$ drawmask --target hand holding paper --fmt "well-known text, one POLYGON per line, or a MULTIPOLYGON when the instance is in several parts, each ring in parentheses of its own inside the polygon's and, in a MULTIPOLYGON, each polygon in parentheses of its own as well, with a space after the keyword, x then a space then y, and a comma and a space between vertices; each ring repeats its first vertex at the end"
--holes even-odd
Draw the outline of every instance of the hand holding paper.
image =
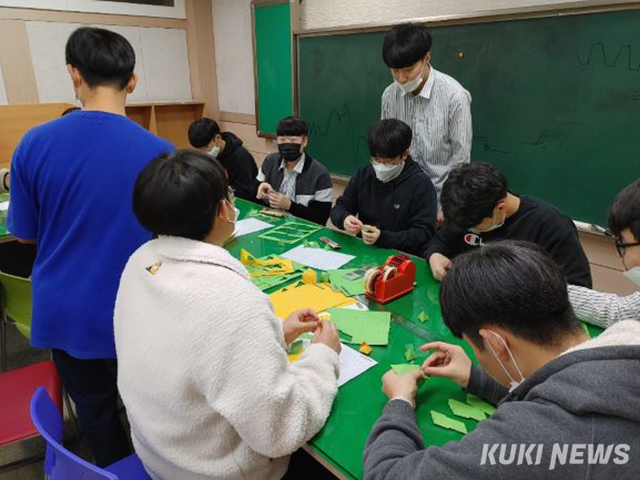
POLYGON ((430 355, 425 361, 422 366, 424 373, 429 376, 444 377, 449 378, 461 387, 466 388, 468 384, 471 370, 472 362, 464 351, 460 346, 450 344, 442 342, 434 342, 421 346, 422 351, 436 350, 436 352, 430 355))
POLYGON ((294 312, 286 319, 284 321, 284 331, 285 341, 288 345, 295 341, 301 334, 313 332, 320 326, 320 321, 317 313, 311 309, 302 309, 294 312))
POLYGON ((423 373, 420 369, 414 371, 410 371, 399 376, 394 370, 389 370, 383 377, 383 391, 387 398, 391 399, 395 397, 402 397, 410 401, 415 408, 415 395, 417 391, 417 387, 418 381, 425 377, 423 373))

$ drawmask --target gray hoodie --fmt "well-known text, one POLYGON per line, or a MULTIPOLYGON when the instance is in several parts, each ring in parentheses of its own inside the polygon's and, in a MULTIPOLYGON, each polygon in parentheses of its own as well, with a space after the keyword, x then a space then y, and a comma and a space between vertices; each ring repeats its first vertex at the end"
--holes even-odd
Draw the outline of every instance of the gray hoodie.
POLYGON ((483 480, 514 479, 611 480, 640 479, 640 321, 623 321, 614 325, 598 337, 569 350, 537 371, 510 393, 479 368, 473 366, 468 391, 499 404, 497 411, 458 442, 450 442, 442 447, 426 447, 416 423, 414 410, 403 400, 395 400, 388 403, 368 439, 364 455, 364 478, 368 480, 466 479, 483 480))

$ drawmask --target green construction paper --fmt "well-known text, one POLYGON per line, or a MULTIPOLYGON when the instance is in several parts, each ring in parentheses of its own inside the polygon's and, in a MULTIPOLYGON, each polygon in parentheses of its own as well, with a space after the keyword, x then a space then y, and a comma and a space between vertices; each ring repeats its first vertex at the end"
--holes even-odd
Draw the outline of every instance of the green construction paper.
POLYGON ((255 286, 259 288, 262 291, 264 291, 300 277, 302 275, 302 271, 297 271, 290 274, 276 275, 272 276, 254 277, 251 279, 255 286))
POLYGON ((418 318, 422 323, 426 322, 429 318, 428 314, 424 311, 423 311, 419 314, 418 318))
POLYGON ((301 222, 293 221, 277 226, 258 236, 258 238, 278 242, 282 245, 286 245, 296 243, 299 241, 303 240, 310 235, 320 230, 322 227, 318 225, 313 225, 301 222))
POLYGON ((469 405, 460 401, 453 399, 449 399, 448 404, 452 411, 454 415, 465 418, 481 421, 486 419, 485 413, 481 410, 475 407, 469 405))
POLYGON ((467 429, 465 424, 457 420, 451 418, 445 415, 435 411, 431 410, 430 412, 434 425, 436 425, 448 429, 454 430, 464 434, 468 433, 467 429))
POLYGON ((392 370, 397 374, 400 375, 410 372, 418 371, 422 368, 418 365, 410 364, 398 364, 394 365, 391 365, 392 370))
POLYGON ((341 292, 348 296, 364 295, 365 291, 363 277, 356 277, 355 279, 351 279, 351 275, 360 269, 348 269, 332 270, 328 271, 332 288, 341 292))
POLYGON ((329 272, 321 272, 318 277, 318 281, 321 283, 327 283, 330 281, 330 277, 328 273, 329 272))
POLYGON ((496 410, 496 408, 475 395, 471 394, 467 394, 466 403, 482 411, 490 417, 496 410))
POLYGON ((291 355, 296 355, 302 352, 304 345, 304 344, 302 340, 297 340, 290 346, 289 353, 291 355))
POLYGON ((588 327, 586 323, 584 322, 580 322, 581 324, 581 326, 585 333, 590 337, 590 335, 588 327))
POLYGON ((406 345, 405 357, 407 361, 412 361, 416 359, 417 355, 413 346, 414 345, 406 345))
POLYGON ((346 343, 357 344, 361 344, 363 341, 372 346, 376 346, 387 345, 389 341, 390 319, 391 315, 390 312, 382 312, 360 311, 348 309, 334 308, 326 310, 331 314, 331 319, 338 329, 347 335, 353 337, 346 343))

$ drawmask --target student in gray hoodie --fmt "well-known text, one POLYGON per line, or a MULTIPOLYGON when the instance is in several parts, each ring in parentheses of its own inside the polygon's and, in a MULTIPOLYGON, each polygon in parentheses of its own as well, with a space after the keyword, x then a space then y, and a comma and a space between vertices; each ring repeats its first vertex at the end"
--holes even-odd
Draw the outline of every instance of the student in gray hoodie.
POLYGON ((591 341, 582 330, 569 302, 565 277, 556 263, 537 246, 523 242, 504 241, 489 245, 458 257, 442 283, 440 296, 443 319, 453 333, 470 344, 480 365, 474 365, 460 346, 437 342, 425 345, 422 350, 436 350, 424 363, 421 372, 401 375, 389 372, 383 377, 383 390, 390 400, 371 432, 364 454, 364 478, 368 480, 531 479, 637 479, 640 474, 640 321, 620 321, 591 341), (414 410, 417 382, 423 375, 447 377, 469 392, 498 404, 497 411, 458 442, 450 442, 442 447, 426 447, 417 424, 414 410))

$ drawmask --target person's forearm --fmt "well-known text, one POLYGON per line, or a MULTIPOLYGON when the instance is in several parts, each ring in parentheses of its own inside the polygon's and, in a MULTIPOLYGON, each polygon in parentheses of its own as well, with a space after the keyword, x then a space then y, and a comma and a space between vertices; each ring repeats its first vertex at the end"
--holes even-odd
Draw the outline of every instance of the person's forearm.
POLYGON ((568 289, 570 301, 576 315, 579 319, 594 325, 606 328, 617 322, 625 320, 640 320, 640 291, 627 296, 619 296, 615 294, 601 292, 578 286, 573 285, 569 285, 568 289))

